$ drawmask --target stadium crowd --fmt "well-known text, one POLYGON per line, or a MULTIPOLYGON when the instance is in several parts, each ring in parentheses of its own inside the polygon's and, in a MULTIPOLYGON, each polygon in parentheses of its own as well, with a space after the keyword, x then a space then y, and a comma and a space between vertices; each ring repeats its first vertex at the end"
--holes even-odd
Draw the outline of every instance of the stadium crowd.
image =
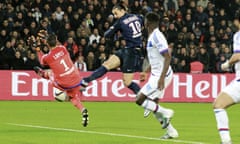
MULTIPOLYGON (((56 33, 61 44, 65 45, 76 65, 82 71, 92 71, 99 67, 109 56, 117 50, 125 46, 125 41, 121 36, 120 32, 108 39, 104 38, 103 33, 114 23, 114 18, 111 12, 112 7, 120 0, 1 0, 0 6, 0 69, 27 70, 32 70, 34 66, 41 66, 36 55, 36 49, 28 44, 28 38, 32 35, 36 36, 39 30, 45 30, 49 33, 56 33)), ((240 12, 240 0, 221 0, 221 2, 214 0, 125 0, 125 3, 130 13, 135 13, 144 16, 147 12, 152 11, 157 12, 161 17, 160 29, 164 34, 168 40, 172 55, 172 60, 171 65, 175 73, 176 72, 190 73, 191 69, 191 62, 198 61, 203 64, 203 72, 208 73, 224 73, 218 66, 232 56, 232 37, 237 28, 233 26, 234 18, 235 14, 240 12)), ((148 35, 144 31, 143 42, 144 46, 148 35)), ((48 53, 48 46, 43 46, 42 51, 48 53)))

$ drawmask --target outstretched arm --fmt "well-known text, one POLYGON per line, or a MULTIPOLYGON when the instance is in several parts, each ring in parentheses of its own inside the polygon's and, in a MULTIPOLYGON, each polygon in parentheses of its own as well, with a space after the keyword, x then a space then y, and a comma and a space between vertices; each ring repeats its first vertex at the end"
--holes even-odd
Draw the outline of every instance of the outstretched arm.
POLYGON ((104 37, 111 37, 119 28, 119 20, 118 20, 104 33, 104 37))

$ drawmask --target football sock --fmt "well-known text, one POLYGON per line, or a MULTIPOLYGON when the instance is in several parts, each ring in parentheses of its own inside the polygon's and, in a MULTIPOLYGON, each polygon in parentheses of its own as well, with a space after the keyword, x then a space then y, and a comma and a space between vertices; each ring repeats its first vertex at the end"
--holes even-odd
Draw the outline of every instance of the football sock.
POLYGON ((137 94, 140 90, 140 89, 139 85, 134 82, 130 82, 132 83, 127 87, 130 89, 135 93, 133 94, 137 94))
POLYGON ((90 82, 93 80, 94 80, 102 76, 109 71, 105 68, 107 67, 102 66, 100 67, 93 72, 89 77, 84 78, 85 81, 89 83, 90 82))
POLYGON ((146 109, 148 109, 155 113, 157 112, 163 114, 163 115, 167 114, 167 109, 162 107, 163 106, 161 106, 157 104, 153 101, 148 99, 146 99, 142 104, 141 106, 146 109))
POLYGON ((214 111, 217 123, 217 127, 219 132, 220 137, 222 141, 222 142, 226 142, 231 141, 229 129, 229 123, 228 116, 225 109, 214 109, 214 111))
POLYGON ((156 119, 162 124, 162 120, 163 116, 161 113, 153 113, 156 119))
MULTIPOLYGON (((161 113, 153 113, 156 119, 162 124, 162 120, 163 116, 161 113)), ((175 130, 175 129, 171 123, 170 122, 166 129, 169 131, 171 131, 175 130)))
POLYGON ((74 96, 76 97, 71 97, 70 100, 73 105, 82 112, 84 108, 84 107, 81 102, 79 98, 77 97, 79 96, 74 96))
POLYGON ((171 123, 169 123, 168 127, 167 125, 167 130, 170 132, 174 130, 175 130, 175 129, 171 123))

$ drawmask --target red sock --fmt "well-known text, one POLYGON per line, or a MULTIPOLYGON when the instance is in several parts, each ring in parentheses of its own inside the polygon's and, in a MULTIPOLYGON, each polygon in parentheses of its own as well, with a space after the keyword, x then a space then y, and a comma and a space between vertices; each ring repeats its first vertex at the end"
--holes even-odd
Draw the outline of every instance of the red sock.
POLYGON ((73 105, 82 112, 84 108, 84 107, 80 100, 78 96, 78 94, 74 94, 76 95, 73 97, 72 96, 70 100, 73 105))

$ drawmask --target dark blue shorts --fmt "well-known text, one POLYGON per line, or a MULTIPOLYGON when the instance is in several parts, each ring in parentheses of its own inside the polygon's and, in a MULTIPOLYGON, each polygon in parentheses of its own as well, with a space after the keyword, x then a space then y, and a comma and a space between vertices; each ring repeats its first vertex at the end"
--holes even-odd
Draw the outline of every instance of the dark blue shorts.
POLYGON ((142 66, 143 60, 144 59, 143 54, 141 48, 124 48, 120 49, 114 54, 119 57, 121 63, 120 66, 122 72, 125 73, 132 73, 137 72, 142 70, 142 66))

